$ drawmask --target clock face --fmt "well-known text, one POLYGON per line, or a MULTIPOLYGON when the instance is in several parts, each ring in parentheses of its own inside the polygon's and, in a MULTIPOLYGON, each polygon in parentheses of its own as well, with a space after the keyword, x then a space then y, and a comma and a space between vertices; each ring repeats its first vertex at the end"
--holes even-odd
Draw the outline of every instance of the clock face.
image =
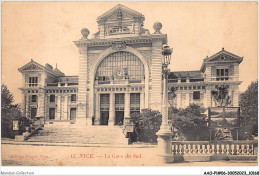
POLYGON ((117 69, 115 72, 115 77, 118 79, 122 79, 124 74, 124 70, 122 69, 117 69))

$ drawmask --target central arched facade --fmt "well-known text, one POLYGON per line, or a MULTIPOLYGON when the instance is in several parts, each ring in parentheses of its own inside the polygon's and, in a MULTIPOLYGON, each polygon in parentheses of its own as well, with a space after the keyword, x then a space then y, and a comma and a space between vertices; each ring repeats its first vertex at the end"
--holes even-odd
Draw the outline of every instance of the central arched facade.
POLYGON ((119 83, 127 79, 129 83, 141 83, 145 78, 144 66, 141 60, 135 55, 129 52, 123 51, 119 51, 110 54, 103 59, 99 65, 96 72, 95 79, 96 80, 98 80, 98 84, 110 84, 111 82, 115 83, 119 83))
POLYGON ((92 70, 93 75, 90 75, 90 81, 91 85, 90 90, 90 100, 94 100, 91 107, 89 115, 94 117, 94 125, 122 125, 126 117, 130 117, 130 113, 138 112, 142 109, 147 108, 148 104, 148 93, 149 71, 147 63, 140 52, 135 49, 128 47, 127 46, 124 50, 116 51, 111 48, 103 52, 93 65, 92 70))

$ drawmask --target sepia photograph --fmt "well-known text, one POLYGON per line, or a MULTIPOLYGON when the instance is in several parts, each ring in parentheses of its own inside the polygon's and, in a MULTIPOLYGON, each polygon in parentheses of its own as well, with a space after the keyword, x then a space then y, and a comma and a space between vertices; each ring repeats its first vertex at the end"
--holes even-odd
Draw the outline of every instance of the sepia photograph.
MULTIPOLYGON (((178 1, 174 2, 144 1, 77 2, 69 1, 46 2, 3 1, 1 5, 1 126, 1 166, 174 166, 214 166, 258 166, 258 1, 210 1, 198 2, 178 1)), ((251 172, 246 171, 241 174, 258 175, 260 170, 255 167, 251 172)), ((206 173, 200 172, 205 175, 212 175, 212 173, 206 173)))

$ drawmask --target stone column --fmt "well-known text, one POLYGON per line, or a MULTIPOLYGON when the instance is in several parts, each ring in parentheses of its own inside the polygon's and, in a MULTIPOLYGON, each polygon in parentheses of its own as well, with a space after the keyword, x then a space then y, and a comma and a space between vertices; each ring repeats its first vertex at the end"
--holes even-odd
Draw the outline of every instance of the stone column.
POLYGON ((94 124, 96 125, 100 125, 100 94, 98 93, 96 93, 95 98, 95 105, 96 103, 95 108, 95 120, 94 124))
POLYGON ((124 119, 126 117, 130 117, 130 93, 125 93, 125 100, 124 115, 124 119))
POLYGON ((140 94, 140 111, 145 108, 145 94, 146 93, 142 92, 140 94))
POLYGON ((109 120, 108 124, 109 126, 113 126, 115 122, 115 94, 114 93, 110 93, 110 100, 109 115, 109 120))

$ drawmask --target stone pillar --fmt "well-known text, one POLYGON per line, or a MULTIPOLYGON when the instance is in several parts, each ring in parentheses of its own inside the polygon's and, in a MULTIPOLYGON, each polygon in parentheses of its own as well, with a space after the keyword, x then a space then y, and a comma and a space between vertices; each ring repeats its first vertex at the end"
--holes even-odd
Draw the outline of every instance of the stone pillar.
POLYGON ((130 93, 125 93, 125 100, 124 115, 124 119, 126 117, 130 117, 130 93))
POLYGON ((45 107, 45 94, 43 91, 38 97, 38 110, 36 111, 39 111, 39 115, 40 117, 44 117, 45 107))
POLYGON ((114 93, 110 93, 110 99, 109 114, 109 120, 108 124, 109 126, 113 126, 115 123, 115 94, 114 93))
POLYGON ((70 118, 69 119, 68 108, 68 95, 66 94, 64 98, 64 120, 69 120, 70 118))
MULTIPOLYGON (((87 47, 85 44, 84 46, 80 45, 79 48, 79 76, 78 95, 78 101, 79 107, 77 111, 77 116, 76 123, 78 123, 78 121, 80 125, 85 124, 86 124, 87 113, 86 109, 87 103, 87 65, 88 64, 87 59, 87 47), (79 122, 80 120, 81 122, 79 122), (82 120, 83 119, 85 120, 82 120)), ((92 122, 91 118, 93 117, 89 117, 90 119, 90 124, 87 125, 92 125, 92 122)), ((91 103, 93 104, 93 99, 95 98, 91 97, 92 102, 91 103)), ((93 105, 91 106, 93 107, 93 105)))
POLYGON ((140 94, 140 111, 145 108, 145 94, 146 93, 142 92, 140 94))
POLYGON ((100 125, 100 94, 98 93, 96 93, 95 98, 95 120, 94 124, 96 125, 100 125))
POLYGON ((59 94, 57 97, 57 107, 56 105, 57 111, 57 116, 55 116, 55 119, 59 120, 63 120, 61 118, 61 97, 59 94))

